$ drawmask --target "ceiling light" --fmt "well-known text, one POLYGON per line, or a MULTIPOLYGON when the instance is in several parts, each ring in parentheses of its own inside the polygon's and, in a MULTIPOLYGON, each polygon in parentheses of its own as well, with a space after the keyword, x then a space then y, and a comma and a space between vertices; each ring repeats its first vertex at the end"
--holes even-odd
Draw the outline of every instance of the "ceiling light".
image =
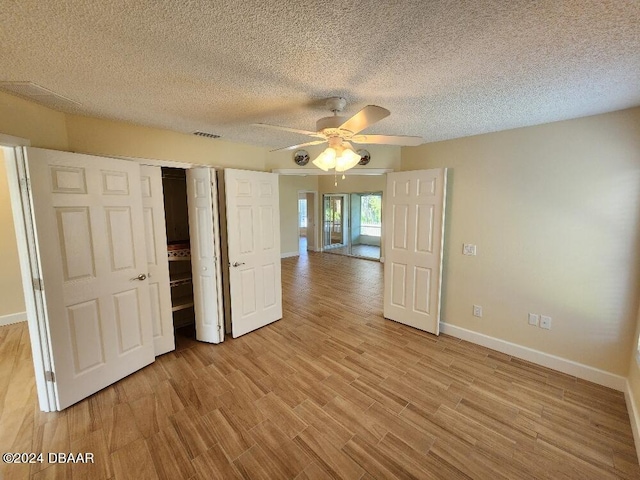
POLYGON ((327 171, 336 167, 336 151, 333 147, 329 147, 323 151, 312 163, 322 170, 327 171))
POLYGON ((343 172, 356 166, 361 158, 354 150, 352 146, 347 142, 343 142, 339 137, 329 139, 330 146, 321 153, 313 162, 314 165, 324 171, 335 169, 335 172, 343 172))
POLYGON ((359 162, 361 158, 353 149, 348 142, 342 142, 342 151, 340 155, 336 158, 336 164, 335 168, 336 172, 343 172, 352 168, 356 166, 359 162))

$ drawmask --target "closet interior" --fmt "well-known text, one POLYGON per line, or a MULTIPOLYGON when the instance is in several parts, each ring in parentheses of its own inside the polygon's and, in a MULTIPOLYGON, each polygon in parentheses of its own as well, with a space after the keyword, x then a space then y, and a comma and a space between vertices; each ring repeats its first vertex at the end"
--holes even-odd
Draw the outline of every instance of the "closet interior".
POLYGON ((162 173, 167 241, 167 251, 169 266, 171 295, 174 329, 181 329, 194 326, 195 322, 190 243, 187 196, 186 173, 185 169, 162 167, 162 173))

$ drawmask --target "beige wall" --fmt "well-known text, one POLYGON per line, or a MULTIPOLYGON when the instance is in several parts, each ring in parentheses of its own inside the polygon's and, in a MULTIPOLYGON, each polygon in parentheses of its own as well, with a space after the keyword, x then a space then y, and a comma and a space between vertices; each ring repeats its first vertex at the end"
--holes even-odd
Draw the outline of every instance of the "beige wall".
POLYGON ((386 179, 386 175, 347 175, 345 179, 338 178, 336 187, 335 182, 334 175, 324 175, 318 177, 318 187, 321 195, 331 193, 364 193, 383 192, 385 187, 386 179))
POLYGON ((65 114, 58 112, 28 101, 0 92, 0 133, 26 138, 30 140, 32 146, 51 149, 64 150, 68 148, 65 114))
POLYGON ((280 222, 281 248, 281 253, 287 255, 295 253, 299 250, 298 226, 297 222, 298 218, 298 192, 303 191, 317 191, 318 187, 318 177, 314 175, 305 176, 283 175, 279 175, 280 222))
MULTIPOLYGON (((361 166, 355 167, 356 170, 363 169, 388 169, 399 170, 401 166, 401 148, 394 146, 361 146, 354 144, 354 148, 357 150, 361 147, 369 151, 371 155, 371 162, 366 166, 361 166)), ((282 169, 292 169, 309 170, 311 173, 319 170, 311 162, 325 149, 327 144, 318 146, 304 147, 309 153, 311 160, 305 167, 300 167, 293 162, 294 151, 267 152, 265 166, 265 170, 282 169)))
POLYGON ((19 262, 11 207, 8 188, 5 165, 2 149, 0 149, 0 226, 0 252, 2 260, 0 279, 0 317, 25 311, 25 305, 23 296, 19 262))
MULTIPOLYGON (((280 195, 280 212, 281 254, 291 254, 298 251, 297 204, 299 191, 314 191, 319 192, 316 199, 319 216, 322 211, 321 202, 323 193, 377 192, 383 190, 385 179, 385 175, 347 175, 345 180, 338 178, 338 187, 334 187, 334 177, 329 175, 310 175, 306 176, 286 175, 280 175, 279 183, 280 195)), ((315 245, 321 245, 320 231, 315 245)), ((318 218, 318 225, 322 225, 322 219, 318 218)))
MULTIPOLYGON (((64 150, 68 147, 65 115, 61 113, 4 93, 0 91, 0 133, 29 139, 32 146, 64 150)), ((9 315, 24 312, 25 309, 14 228, 6 175, 4 159, 0 157, 0 224, 2 228, 0 232, 0 251, 2 255, 2 268, 0 268, 0 316, 9 315)))
POLYGON ((224 167, 230 167, 263 171, 265 167, 266 148, 252 146, 229 142, 221 139, 209 139, 182 133, 96 118, 74 115, 67 115, 67 125, 70 151, 100 155, 126 156, 185 162, 224 167))
MULTIPOLYGON (((22 99, 0 92, 0 133, 26 138, 30 140, 32 146, 60 150, 66 150, 89 154, 139 157, 188 162, 217 166, 261 170, 265 168, 266 149, 219 140, 212 140, 170 131, 133 125, 126 123, 61 113, 22 99)), ((0 219, 6 227, 0 234, 0 245, 3 258, 3 267, 0 271, 0 315, 23 312, 25 308, 22 295, 16 246, 3 161, 0 176, 0 219)))
POLYGON ((620 375, 627 374, 638 312, 640 228, 640 108, 602 115, 436 143, 402 149, 402 170, 451 167, 449 179, 443 295, 443 318, 445 322, 620 375), (548 331, 527 324, 528 311, 553 317, 552 329, 548 331), (477 244, 478 256, 462 256, 462 243, 477 244), (484 306, 484 318, 472 317, 472 304, 484 306))
MULTIPOLYGON (((633 338, 632 347, 629 364, 629 372, 628 379, 631 392, 635 401, 635 408, 637 412, 640 412, 640 370, 639 359, 636 358, 636 348, 640 332, 640 310, 638 311, 637 326, 633 338)), ((631 420, 633 423, 634 419, 631 420)))

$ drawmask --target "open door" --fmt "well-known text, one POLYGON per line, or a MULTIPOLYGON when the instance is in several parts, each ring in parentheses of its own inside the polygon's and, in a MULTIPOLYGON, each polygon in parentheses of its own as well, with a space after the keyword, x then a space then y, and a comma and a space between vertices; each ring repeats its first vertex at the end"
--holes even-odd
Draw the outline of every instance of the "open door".
POLYGON ((19 195, 30 204, 31 217, 24 220, 31 224, 29 240, 31 255, 22 265, 31 263, 36 303, 36 325, 47 333, 48 340, 32 347, 43 349, 43 356, 50 360, 51 370, 45 372, 48 386, 53 393, 54 408, 62 410, 154 361, 154 345, 152 331, 141 193, 140 166, 134 162, 25 147, 18 155, 18 162, 24 162, 18 170, 22 172, 21 186, 29 195, 19 195))
POLYGON ((227 229, 231 330, 234 338, 259 328, 282 318, 282 300, 280 246, 279 198, 278 174, 230 169, 225 169, 226 225, 227 229))
POLYGON ((438 335, 439 333, 440 309, 446 180, 446 168, 392 173, 388 173, 384 201, 385 262, 384 267, 384 317, 438 335))
POLYGON ((175 338, 173 326, 169 269, 166 256, 167 244, 161 167, 142 165, 140 169, 141 173, 141 190, 143 209, 149 290, 151 305, 151 318, 153 330, 154 349, 155 357, 175 349, 175 338))
POLYGON ((199 167, 186 170, 189 222, 191 245, 192 276, 194 296, 194 304, 197 340, 212 343, 219 343, 224 341, 221 278, 220 240, 218 213, 218 197, 215 170, 209 167, 199 167))

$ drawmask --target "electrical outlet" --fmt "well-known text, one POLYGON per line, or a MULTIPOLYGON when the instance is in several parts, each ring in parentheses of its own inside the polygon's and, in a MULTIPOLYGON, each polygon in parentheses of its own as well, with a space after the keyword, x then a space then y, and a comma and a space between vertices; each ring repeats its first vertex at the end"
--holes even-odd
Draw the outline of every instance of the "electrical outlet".
POLYGON ((482 317, 483 313, 482 310, 482 306, 477 305, 473 305, 473 315, 477 317, 482 317))
POLYGON ((468 255, 475 256, 477 251, 476 246, 477 245, 471 244, 463 244, 463 255, 468 255))
POLYGON ((546 329, 550 331, 551 327, 552 318, 548 316, 542 315, 540 317, 540 328, 546 329))
POLYGON ((539 316, 538 314, 530 313, 528 315, 528 321, 529 325, 536 326, 538 326, 539 320, 539 316))

